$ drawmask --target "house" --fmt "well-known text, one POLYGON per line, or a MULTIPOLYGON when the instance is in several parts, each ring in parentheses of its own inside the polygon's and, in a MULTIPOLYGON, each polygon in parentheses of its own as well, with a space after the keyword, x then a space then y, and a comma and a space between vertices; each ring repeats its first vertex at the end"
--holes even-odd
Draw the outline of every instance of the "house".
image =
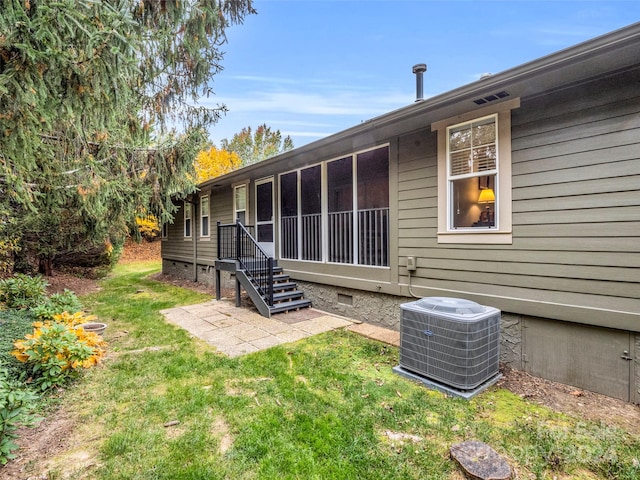
MULTIPOLYGON (((415 297, 439 296, 464 298, 502 310, 501 360, 528 373, 640 404, 640 22, 592 40, 389 113, 323 139, 201 184, 197 195, 182 205, 173 223, 163 228, 163 272, 221 286, 240 275, 229 261, 240 236, 250 234, 284 272, 274 271, 319 308, 398 330, 401 305, 415 297), (239 231, 235 222, 252 225, 239 231)), ((265 264, 255 274, 264 277, 265 264)))

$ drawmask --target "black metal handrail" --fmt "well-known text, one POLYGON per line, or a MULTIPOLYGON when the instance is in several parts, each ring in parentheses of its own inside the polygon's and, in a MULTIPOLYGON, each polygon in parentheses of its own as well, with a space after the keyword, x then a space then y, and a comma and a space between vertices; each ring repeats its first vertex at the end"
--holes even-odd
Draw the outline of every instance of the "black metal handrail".
MULTIPOLYGON (((236 223, 228 224, 223 224, 218 221, 217 224, 217 244, 218 260, 235 260, 239 257, 236 250, 237 244, 237 240, 236 242, 238 228, 236 223)), ((251 225, 245 225, 244 227, 252 236, 254 235, 255 227, 251 225)))
POLYGON ((218 221, 218 259, 228 259, 237 260, 247 276, 252 282, 261 296, 269 306, 273 306, 273 281, 274 259, 265 253, 252 234, 253 227, 244 226, 239 221, 234 224, 221 225, 218 221))

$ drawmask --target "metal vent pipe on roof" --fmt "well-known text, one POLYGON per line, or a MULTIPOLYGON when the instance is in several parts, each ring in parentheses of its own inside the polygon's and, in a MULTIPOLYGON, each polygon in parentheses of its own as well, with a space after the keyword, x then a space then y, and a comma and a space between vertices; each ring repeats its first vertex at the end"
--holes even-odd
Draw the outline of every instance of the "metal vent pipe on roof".
POLYGON ((416 102, 423 101, 423 74, 427 69, 427 65, 423 63, 421 64, 417 64, 413 66, 412 70, 416 77, 416 102))

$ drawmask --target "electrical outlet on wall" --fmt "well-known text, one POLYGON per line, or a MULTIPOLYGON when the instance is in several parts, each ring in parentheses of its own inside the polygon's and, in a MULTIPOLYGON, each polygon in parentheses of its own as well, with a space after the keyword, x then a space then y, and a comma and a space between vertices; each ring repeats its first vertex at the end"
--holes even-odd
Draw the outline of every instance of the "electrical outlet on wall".
POLYGON ((408 257, 407 258, 407 270, 410 271, 416 271, 417 267, 416 261, 416 257, 410 256, 408 257))

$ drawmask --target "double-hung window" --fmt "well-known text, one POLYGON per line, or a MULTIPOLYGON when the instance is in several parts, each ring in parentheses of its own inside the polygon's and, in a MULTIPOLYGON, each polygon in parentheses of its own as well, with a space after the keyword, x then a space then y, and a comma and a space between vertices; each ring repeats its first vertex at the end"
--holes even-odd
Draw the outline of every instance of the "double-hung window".
POLYGON ((247 187, 244 183, 243 185, 234 186, 234 217, 236 221, 238 221, 244 225, 246 223, 247 215, 247 197, 247 187))
POLYGON ((511 111, 520 106, 520 99, 513 99, 477 109, 459 116, 437 122, 431 125, 432 130, 438 132, 438 228, 437 239, 439 243, 512 244, 511 143, 511 111))
POLYGON ((190 203, 185 200, 183 204, 184 212, 184 235, 185 239, 190 239, 192 236, 192 207, 190 203))
POLYGON ((209 229, 210 221, 209 223, 210 211, 210 203, 209 196, 203 196, 200 203, 201 207, 200 212, 201 210, 201 230, 200 237, 209 237, 210 233, 209 234, 209 229))
POLYGON ((495 229, 498 224, 496 205, 499 201, 497 185, 498 169, 497 114, 474 121, 452 126, 447 128, 447 163, 449 216, 448 221, 449 230, 464 229, 495 229))

